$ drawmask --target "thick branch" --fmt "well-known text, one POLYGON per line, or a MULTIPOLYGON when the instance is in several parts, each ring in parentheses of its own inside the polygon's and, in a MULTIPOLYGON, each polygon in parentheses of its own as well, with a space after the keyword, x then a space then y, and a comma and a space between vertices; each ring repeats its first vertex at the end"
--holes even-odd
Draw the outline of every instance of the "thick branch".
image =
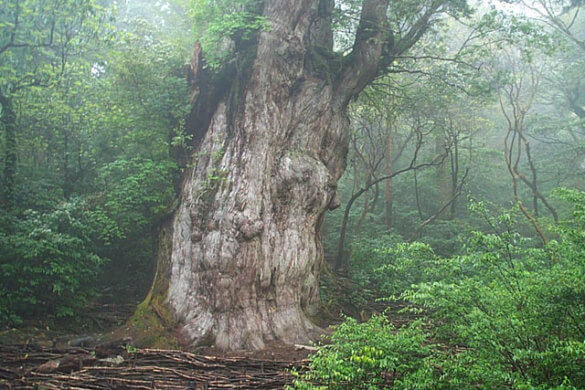
POLYGON ((430 26, 432 17, 436 14, 439 9, 444 2, 440 0, 435 0, 412 26, 409 30, 395 45, 391 54, 390 62, 396 58, 396 56, 400 56, 412 47, 424 34, 430 26))
POLYGON ((341 99, 340 104, 346 104, 354 96, 358 94, 377 76, 379 65, 385 45, 393 45, 393 38, 387 26, 387 13, 389 0, 364 0, 359 23, 352 51, 345 59, 343 69, 337 85, 338 95, 341 99))

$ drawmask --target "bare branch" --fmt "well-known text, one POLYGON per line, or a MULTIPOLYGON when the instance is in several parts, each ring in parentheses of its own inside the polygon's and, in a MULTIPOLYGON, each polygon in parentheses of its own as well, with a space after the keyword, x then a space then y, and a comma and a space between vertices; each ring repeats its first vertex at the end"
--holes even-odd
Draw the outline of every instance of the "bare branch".
POLYGON ((419 230, 433 222, 461 195, 465 181, 467 177, 469 172, 469 168, 467 168, 464 174, 453 195, 450 200, 445 203, 436 213, 424 221, 418 226, 418 230, 419 230))
POLYGON ((406 167, 389 174, 368 182, 366 185, 354 193, 348 202, 345 208, 338 246, 336 261, 336 268, 341 269, 345 264, 345 238, 347 230, 347 226, 349 218, 349 214, 354 203, 360 196, 376 185, 386 180, 388 180, 407 171, 417 171, 417 170, 433 166, 442 165, 449 154, 449 150, 447 147, 444 153, 437 156, 428 162, 417 164, 418 155, 423 144, 422 139, 423 135, 420 131, 416 131, 417 140, 415 150, 410 164, 406 167))

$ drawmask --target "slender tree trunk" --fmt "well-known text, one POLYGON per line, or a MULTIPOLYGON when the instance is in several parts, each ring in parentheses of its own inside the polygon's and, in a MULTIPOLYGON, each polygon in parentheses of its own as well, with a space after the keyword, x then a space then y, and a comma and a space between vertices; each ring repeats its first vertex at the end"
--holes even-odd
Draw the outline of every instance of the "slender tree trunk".
MULTIPOLYGON (((435 180, 435 184, 438 195, 437 203, 439 208, 448 202, 452 197, 452 179, 448 170, 446 162, 436 166, 435 180)), ((445 150, 444 139, 440 137, 436 138, 435 150, 438 155, 445 150)), ((445 220, 449 220, 452 219, 451 208, 444 210, 439 217, 445 220)))
POLYGON ((372 202, 370 204, 370 212, 374 212, 375 211, 379 201, 380 197, 380 188, 379 184, 376 184, 374 190, 374 194, 372 202))
POLYGON ((419 190, 417 173, 416 169, 413 173, 414 177, 414 182, 413 180, 416 205, 418 214, 421 221, 424 220, 421 204, 419 190))
POLYGON ((451 179, 451 196, 452 201, 449 208, 450 212, 449 214, 451 218, 455 218, 457 207, 457 196, 456 196, 459 179, 459 147, 458 134, 456 133, 451 141, 452 143, 450 153, 451 171, 450 169, 451 179))
MULTIPOLYGON (((370 199, 370 191, 369 191, 365 193, 364 200, 363 208, 355 228, 354 232, 356 236, 359 235, 362 226, 368 212, 370 212, 370 206, 371 208, 370 199)), ((371 175, 368 173, 366 181, 366 186, 368 186, 371 181, 371 175)))
POLYGON ((71 172, 69 157, 70 157, 69 147, 69 133, 67 129, 63 129, 64 132, 63 137, 63 160, 62 164, 63 180, 62 189, 64 198, 68 200, 70 198, 72 191, 72 182, 73 180, 71 172))
POLYGON ((15 205, 15 180, 17 161, 16 123, 17 118, 13 107, 12 98, 0 95, 0 103, 2 106, 1 120, 4 128, 5 137, 4 154, 3 187, 3 203, 7 209, 13 208, 15 205))
MULTIPOLYGON (((393 159, 394 157, 392 152, 393 148, 393 118, 391 108, 392 101, 389 98, 386 121, 386 129, 387 133, 386 142, 386 176, 391 176, 393 171, 393 159)), ((389 230, 392 226, 393 197, 392 188, 392 178, 390 178, 386 181, 385 188, 385 224, 389 230)))

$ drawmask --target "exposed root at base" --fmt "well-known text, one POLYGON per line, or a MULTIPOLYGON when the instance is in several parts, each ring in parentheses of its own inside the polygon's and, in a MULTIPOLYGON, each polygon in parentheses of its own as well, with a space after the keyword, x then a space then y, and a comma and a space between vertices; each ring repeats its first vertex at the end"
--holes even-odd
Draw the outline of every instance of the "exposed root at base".
POLYGON ((263 359, 253 358, 248 355, 238 356, 208 356, 179 351, 150 349, 125 351, 118 359, 98 359, 85 349, 73 348, 61 352, 29 346, 0 346, 0 359, 3 363, 0 369, 0 386, 5 385, 9 388, 30 389, 41 387, 47 389, 76 388, 95 389, 127 388, 132 389, 220 389, 233 388, 276 389, 291 383, 293 378, 288 370, 302 367, 308 361, 285 359, 279 356, 269 359, 270 353, 265 353, 263 359), (49 362, 65 361, 71 363, 63 366, 49 362))

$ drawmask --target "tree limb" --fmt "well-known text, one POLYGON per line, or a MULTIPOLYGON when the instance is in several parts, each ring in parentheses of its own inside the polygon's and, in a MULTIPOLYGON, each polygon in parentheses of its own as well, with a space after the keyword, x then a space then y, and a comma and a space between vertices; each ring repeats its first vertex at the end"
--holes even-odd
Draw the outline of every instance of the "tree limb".
POLYGON ((385 46, 393 46, 393 36, 387 25, 387 15, 389 0, 364 0, 355 39, 351 53, 345 57, 340 76, 336 86, 341 105, 345 105, 354 96, 358 94, 377 76, 379 65, 385 46))
POLYGON ((418 226, 418 230, 419 230, 433 222, 461 195, 465 181, 467 177, 469 172, 469 168, 467 168, 464 175, 461 180, 454 193, 450 200, 443 205, 436 213, 424 221, 418 226))

